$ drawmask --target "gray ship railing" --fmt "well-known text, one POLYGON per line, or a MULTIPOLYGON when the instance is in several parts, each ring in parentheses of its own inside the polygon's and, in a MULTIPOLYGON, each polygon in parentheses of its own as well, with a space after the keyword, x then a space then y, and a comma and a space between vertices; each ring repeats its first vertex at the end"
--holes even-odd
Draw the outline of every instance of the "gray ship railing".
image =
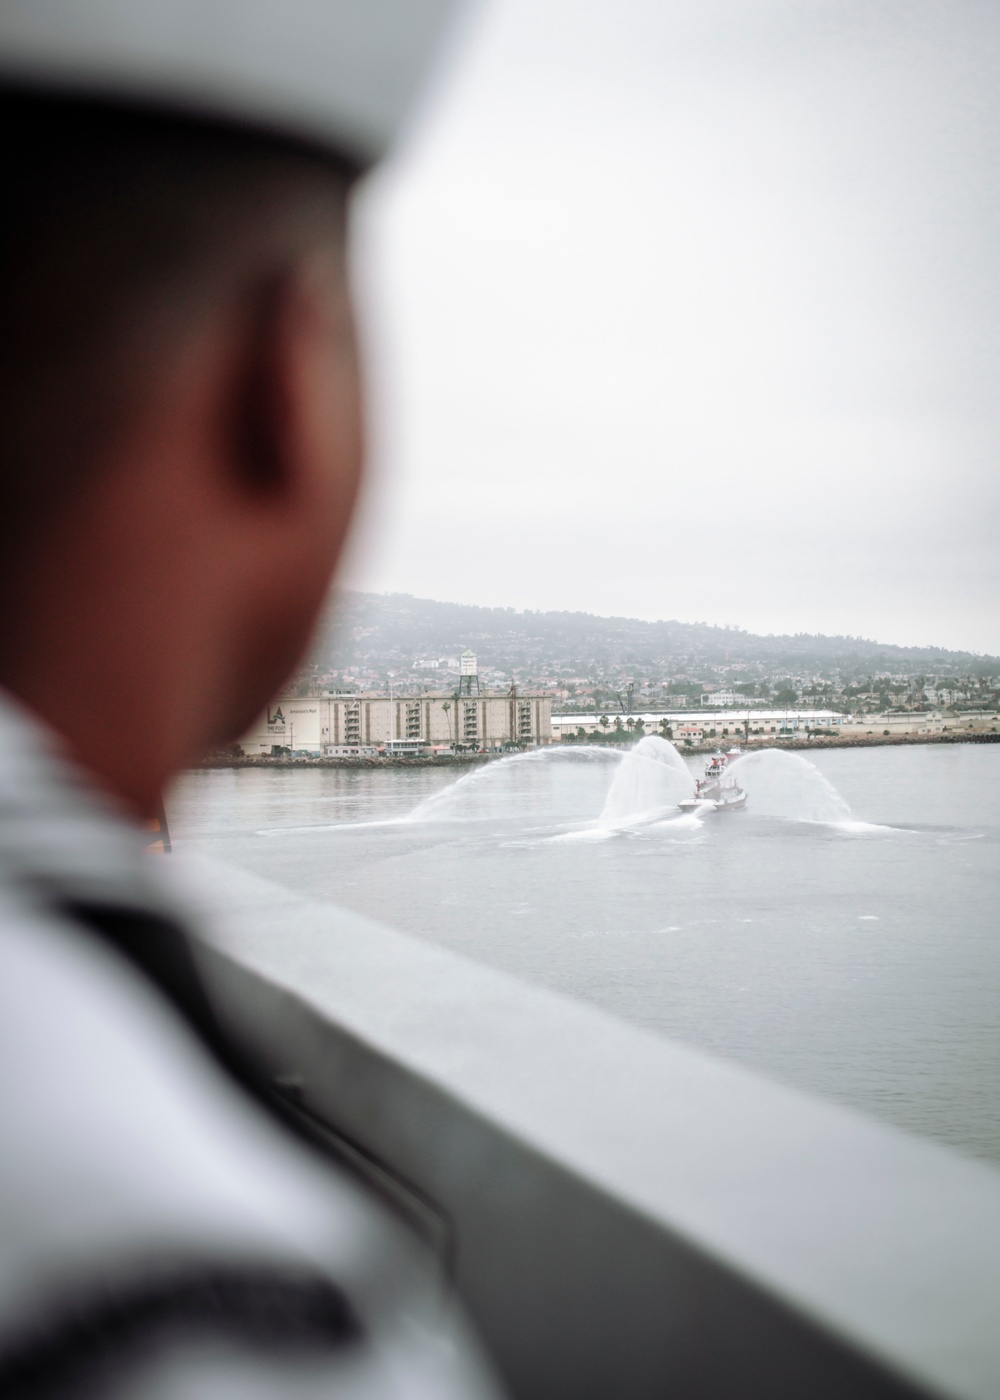
POLYGON ((193 876, 209 909, 205 962, 224 1012, 254 1037, 280 1087, 410 1219, 442 1258, 515 1400, 607 1400, 611 1397, 849 1397, 1000 1396, 1000 1173, 944 1149, 642 1031, 334 907, 311 902, 251 876, 214 865, 193 876))

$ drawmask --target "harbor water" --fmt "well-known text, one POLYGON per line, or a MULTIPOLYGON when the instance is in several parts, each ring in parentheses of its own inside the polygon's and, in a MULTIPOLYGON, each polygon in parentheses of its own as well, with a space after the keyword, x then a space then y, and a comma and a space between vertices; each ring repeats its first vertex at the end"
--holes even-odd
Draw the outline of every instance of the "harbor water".
POLYGON ((731 772, 750 796, 745 811, 678 811, 702 768, 652 736, 627 753, 597 748, 550 748, 507 758, 455 775, 456 769, 211 769, 186 776, 167 806, 177 850, 201 850, 311 896, 334 901, 662 1034, 670 1035, 1000 1164, 1000 745, 917 746, 831 750, 804 756, 770 749, 735 761, 731 772))

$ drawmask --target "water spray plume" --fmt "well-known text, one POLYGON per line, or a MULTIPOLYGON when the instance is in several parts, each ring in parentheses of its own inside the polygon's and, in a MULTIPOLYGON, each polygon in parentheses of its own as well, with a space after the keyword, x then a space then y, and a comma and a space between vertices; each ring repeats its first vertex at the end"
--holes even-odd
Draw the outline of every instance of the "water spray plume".
POLYGON ((620 755, 595 745, 575 746, 564 748, 548 747, 510 755, 477 767, 419 803, 404 820, 410 822, 490 819, 500 815, 516 815, 519 807, 528 815, 535 815, 532 805, 552 768, 574 762, 595 763, 619 762, 620 755))
POLYGON ((777 749, 765 749, 741 756, 730 764, 730 773, 748 793, 750 807, 755 815, 778 817, 795 820, 839 824, 850 820, 852 815, 850 807, 833 786, 810 761, 797 754, 777 749))
POLYGON ((657 736, 648 736, 640 741, 624 758, 608 793, 599 821, 603 827, 616 827, 656 819, 683 800, 694 797, 694 781, 689 769, 672 743, 657 736))

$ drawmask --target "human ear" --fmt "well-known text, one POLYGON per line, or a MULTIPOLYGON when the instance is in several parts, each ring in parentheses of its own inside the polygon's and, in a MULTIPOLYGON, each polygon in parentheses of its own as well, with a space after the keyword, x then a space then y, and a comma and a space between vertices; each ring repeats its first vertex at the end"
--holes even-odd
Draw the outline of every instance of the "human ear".
POLYGON ((228 453, 235 485, 249 496, 274 503, 295 488, 310 456, 310 421, 318 360, 326 364, 340 342, 352 342, 342 271, 332 255, 317 254, 261 280, 248 294, 240 315, 231 401, 228 453))
POLYGON ((298 356, 294 343, 300 311, 295 305, 298 291, 293 273, 285 272, 267 278, 247 295, 238 330, 239 339, 232 389, 226 458, 236 487, 255 498, 278 498, 288 487, 295 472, 293 423, 295 408, 294 364, 298 356))

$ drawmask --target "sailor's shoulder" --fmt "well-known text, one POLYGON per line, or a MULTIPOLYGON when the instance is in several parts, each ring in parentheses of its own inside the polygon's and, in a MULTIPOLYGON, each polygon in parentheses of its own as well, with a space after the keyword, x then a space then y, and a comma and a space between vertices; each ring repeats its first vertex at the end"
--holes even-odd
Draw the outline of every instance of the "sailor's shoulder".
MULTIPOLYGON (((0 1358, 43 1323, 122 1290, 146 1315, 151 1304, 203 1314, 202 1294, 217 1308, 221 1287, 240 1326, 255 1315, 272 1320, 296 1309, 296 1333, 316 1313, 317 1285, 340 1297, 368 1343, 348 1346, 344 1362, 366 1380, 358 1395, 425 1393, 399 1378, 421 1376, 429 1394, 479 1396, 493 1393, 462 1330, 444 1326, 435 1274, 404 1228, 336 1165, 316 1161, 219 1071, 173 1008, 128 963, 71 920, 39 908, 0 879, 0 1113, 4 1126, 4 1164, 0 1192, 0 1358)), ((273 1386, 243 1340, 225 1359, 228 1379, 255 1372, 261 1395, 286 1393, 281 1364, 273 1386)), ((178 1393, 190 1393, 183 1347, 162 1364, 179 1368, 178 1393)))
POLYGON ((0 1108, 5 1128, 5 1167, 0 1195, 0 1301, 15 1275, 23 1278, 51 1257, 80 1262, 96 1253, 169 1251, 173 1257, 293 1257, 306 1264, 328 1265, 332 1257, 349 1270, 371 1228, 361 1199, 348 1182, 322 1171, 219 1072, 172 1008, 122 959, 67 920, 35 908, 0 881, 0 1108))

